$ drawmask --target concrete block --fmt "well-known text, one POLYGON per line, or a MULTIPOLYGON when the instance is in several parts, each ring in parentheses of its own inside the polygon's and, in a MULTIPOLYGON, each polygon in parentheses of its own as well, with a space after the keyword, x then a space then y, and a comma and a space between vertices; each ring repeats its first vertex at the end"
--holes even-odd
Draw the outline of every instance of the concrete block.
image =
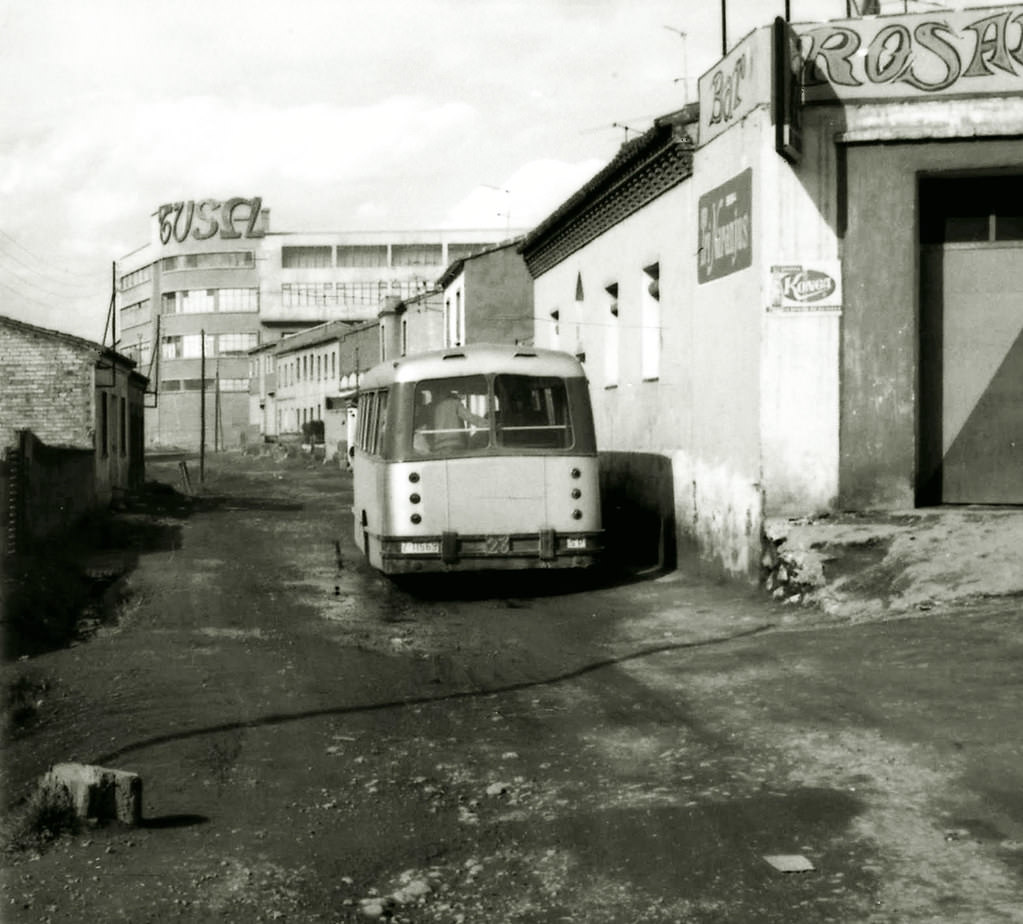
POLYGON ((130 772, 76 763, 61 763, 53 766, 42 779, 41 787, 57 794, 63 793, 71 802, 78 816, 103 820, 115 819, 130 825, 139 825, 142 817, 142 781, 140 775, 130 772))

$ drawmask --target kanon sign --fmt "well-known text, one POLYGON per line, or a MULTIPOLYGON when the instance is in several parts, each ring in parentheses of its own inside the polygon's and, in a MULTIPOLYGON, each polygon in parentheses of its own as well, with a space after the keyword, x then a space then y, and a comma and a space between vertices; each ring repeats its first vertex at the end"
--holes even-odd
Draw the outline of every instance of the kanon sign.
POLYGON ((223 239, 255 238, 265 236, 265 230, 257 225, 262 206, 261 197, 246 198, 232 198, 223 202, 215 199, 170 203, 159 206, 157 214, 161 244, 168 244, 172 238, 180 244, 190 238, 200 241, 207 240, 219 235, 223 239))

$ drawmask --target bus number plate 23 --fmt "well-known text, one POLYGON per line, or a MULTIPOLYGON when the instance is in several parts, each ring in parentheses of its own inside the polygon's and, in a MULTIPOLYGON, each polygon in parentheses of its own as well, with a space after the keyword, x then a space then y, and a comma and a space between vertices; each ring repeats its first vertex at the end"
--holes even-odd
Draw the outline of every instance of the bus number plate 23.
POLYGON ((440 543, 437 541, 402 541, 400 547, 401 554, 440 554, 440 543))
POLYGON ((510 542, 510 537, 506 535, 494 535, 486 537, 485 544, 486 553, 490 555, 498 555, 507 554, 511 551, 510 542))

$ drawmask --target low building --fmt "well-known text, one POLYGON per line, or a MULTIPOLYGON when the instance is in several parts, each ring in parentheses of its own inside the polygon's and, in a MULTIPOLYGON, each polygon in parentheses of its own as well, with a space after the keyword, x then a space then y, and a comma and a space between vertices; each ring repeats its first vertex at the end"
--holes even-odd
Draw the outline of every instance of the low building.
POLYGON ((585 354, 611 495, 655 514, 662 546, 686 546, 717 571, 756 580, 771 546, 766 527, 775 518, 816 516, 838 511, 892 511, 938 504, 1019 504, 1023 499, 1023 225, 1018 204, 1023 186, 1023 5, 931 12, 793 25, 781 20, 753 31, 700 79, 699 106, 661 119, 525 238, 522 251, 535 281, 537 343, 585 354))
POLYGON ((144 482, 144 399, 146 379, 135 370, 135 361, 92 341, 0 316, 0 443, 5 455, 6 508, 15 534, 7 550, 25 538, 39 539, 61 532, 87 511, 106 505, 144 482))
POLYGON ((436 347, 444 347, 475 343, 531 344, 533 340, 533 280, 519 250, 522 241, 519 237, 453 262, 439 278, 437 284, 442 289, 444 341, 436 347))

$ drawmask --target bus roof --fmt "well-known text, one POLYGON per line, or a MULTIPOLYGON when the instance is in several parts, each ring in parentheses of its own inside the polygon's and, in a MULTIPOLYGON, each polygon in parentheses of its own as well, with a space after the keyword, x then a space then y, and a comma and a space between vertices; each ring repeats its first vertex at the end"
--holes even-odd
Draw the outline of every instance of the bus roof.
POLYGON ((494 373, 549 375, 565 378, 585 378, 585 372, 581 364, 573 355, 559 351, 533 347, 497 344, 473 344, 410 355, 378 364, 367 372, 360 383, 360 388, 375 388, 395 382, 409 382, 453 376, 494 373))

